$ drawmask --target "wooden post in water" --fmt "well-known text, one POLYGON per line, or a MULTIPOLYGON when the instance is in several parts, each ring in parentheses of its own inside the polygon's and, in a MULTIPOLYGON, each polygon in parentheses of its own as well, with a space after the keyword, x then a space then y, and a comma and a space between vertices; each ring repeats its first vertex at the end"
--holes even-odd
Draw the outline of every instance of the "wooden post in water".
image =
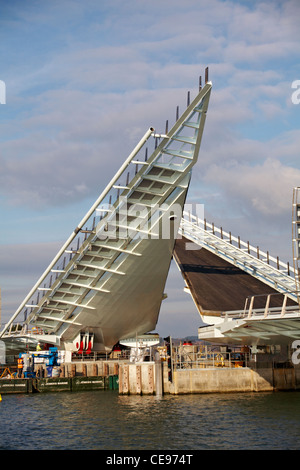
POLYGON ((98 367, 96 363, 93 363, 92 366, 92 374, 93 376, 97 376, 98 374, 98 367))
POLYGON ((119 369, 119 394, 122 394, 123 392, 123 369, 122 365, 119 369))
POLYGON ((103 365, 103 376, 106 377, 109 375, 109 367, 108 363, 105 362, 103 365))
POLYGON ((160 356, 158 352, 157 352, 155 356, 155 386, 156 396, 157 396, 161 397, 163 394, 163 383, 162 368, 162 364, 160 356))
POLYGON ((142 378, 141 369, 141 365, 136 365, 136 394, 142 394, 142 378))
POLYGON ((125 394, 129 394, 129 365, 127 364, 125 365, 123 365, 122 389, 122 393, 125 394))
POLYGON ((148 368, 148 378, 149 394, 153 394, 154 392, 154 374, 153 365, 149 365, 148 368))

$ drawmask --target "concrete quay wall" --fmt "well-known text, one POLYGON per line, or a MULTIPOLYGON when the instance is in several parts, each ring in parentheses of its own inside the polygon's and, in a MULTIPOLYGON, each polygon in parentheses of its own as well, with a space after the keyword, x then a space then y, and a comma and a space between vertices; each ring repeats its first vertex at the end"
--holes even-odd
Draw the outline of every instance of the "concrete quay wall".
POLYGON ((174 371, 172 377, 172 381, 169 381, 168 371, 166 363, 162 363, 160 366, 156 363, 144 363, 140 364, 128 364, 120 365, 119 370, 119 394, 135 394, 144 395, 155 394, 159 395, 164 394, 179 394, 216 393, 239 392, 258 392, 282 390, 300 390, 300 368, 274 368, 270 367, 255 369, 245 367, 237 368, 217 368, 195 369, 183 369, 174 371))
POLYGON ((166 362, 145 362, 137 364, 111 361, 112 362, 88 363, 67 363, 60 367, 60 376, 48 378, 40 376, 34 379, 16 379, 6 378, 0 380, 0 393, 26 393, 54 391, 105 390, 105 389, 116 390, 123 395, 157 395, 172 394, 176 395, 187 394, 221 393, 232 392, 258 392, 282 390, 300 390, 300 367, 287 367, 283 368, 265 367, 253 368, 249 367, 231 368, 221 368, 181 369, 175 370, 171 376, 166 362))
POLYGON ((253 370, 246 368, 235 368, 219 369, 186 370, 181 370, 174 372, 174 381, 169 386, 169 393, 178 394, 205 393, 247 392, 254 391, 269 391, 274 389, 271 378, 272 371, 265 371, 263 375, 259 375, 253 370))

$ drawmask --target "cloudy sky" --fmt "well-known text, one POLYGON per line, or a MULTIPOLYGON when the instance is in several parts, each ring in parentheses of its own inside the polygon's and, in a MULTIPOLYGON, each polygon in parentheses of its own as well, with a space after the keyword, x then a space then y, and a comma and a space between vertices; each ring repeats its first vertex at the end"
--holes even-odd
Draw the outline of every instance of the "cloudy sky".
MULTIPOLYGON (((293 82, 300 79, 300 2, 296 0, 183 0, 84 0, 12 0, 8 2, 0 0, 0 79, 6 84, 6 101, 0 105, 0 200, 1 222, 0 247, 0 284, 2 295, 2 321, 6 321, 19 305, 29 290, 149 126, 163 132, 166 119, 174 123, 177 105, 184 109, 187 91, 196 96, 199 77, 208 65, 213 88, 199 160, 193 172, 188 201, 204 204, 205 218, 285 261, 291 261, 291 207, 293 186, 300 186, 300 105, 292 102, 293 82)), ((199 319, 192 301, 182 290, 182 281, 177 269, 172 266, 167 286, 168 300, 164 301, 157 329, 160 334, 182 335, 197 334, 199 319)))

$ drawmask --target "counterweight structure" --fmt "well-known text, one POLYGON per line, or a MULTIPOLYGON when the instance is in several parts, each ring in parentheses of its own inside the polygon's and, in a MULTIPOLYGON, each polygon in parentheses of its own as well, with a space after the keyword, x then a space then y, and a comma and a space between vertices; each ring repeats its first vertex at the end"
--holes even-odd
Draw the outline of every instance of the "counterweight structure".
POLYGON ((57 345, 62 349, 75 350, 82 347, 83 339, 86 347, 99 351, 109 350, 121 339, 146 333, 155 329, 164 292, 164 288, 179 227, 193 167, 197 161, 212 85, 207 79, 205 84, 168 133, 158 135, 153 128, 149 129, 103 192, 79 224, 1 332, 0 338, 33 338, 57 345), (145 156, 143 148, 151 138, 155 144, 150 157, 146 148, 145 156), (23 323, 16 327, 17 321, 23 323))

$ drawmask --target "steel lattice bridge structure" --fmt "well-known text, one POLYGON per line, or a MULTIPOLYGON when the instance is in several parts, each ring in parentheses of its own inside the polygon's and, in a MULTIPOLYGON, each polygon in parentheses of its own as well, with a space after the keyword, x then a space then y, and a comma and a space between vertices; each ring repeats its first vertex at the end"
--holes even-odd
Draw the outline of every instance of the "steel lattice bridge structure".
POLYGON ((183 237, 177 240, 174 252, 174 257, 185 281, 185 290, 191 295, 204 323, 198 330, 198 338, 212 342, 249 345, 286 345, 300 339, 299 280, 298 262, 299 258, 300 226, 300 204, 298 204, 300 188, 294 188, 293 205, 294 211, 293 224, 294 236, 293 267, 266 252, 245 242, 220 228, 188 212, 184 212, 179 232, 183 237), (192 243, 196 246, 187 251, 184 245, 192 243))
MULTIPOLYGON (((110 351, 118 341, 142 335, 155 329, 162 301, 165 297, 164 289, 173 255, 205 325, 202 330, 202 337, 213 340, 252 342, 264 341, 268 335, 274 339, 299 336, 299 301, 297 291, 298 270, 296 265, 292 268, 279 262, 274 267, 268 254, 258 257, 253 254, 253 248, 231 236, 184 211, 193 168, 197 162, 212 88, 206 68, 204 87, 199 82, 199 92, 191 102, 189 92, 187 106, 180 117, 178 110, 175 123, 169 131, 167 121, 165 133, 157 133, 154 127, 150 127, 90 209, 82 219, 0 333, 0 339, 21 344, 43 342, 70 351, 77 351, 81 346, 98 351, 110 351), (228 312, 222 303, 228 293, 228 285, 218 306, 203 306, 197 283, 186 268, 185 255, 194 258, 200 254, 208 253, 230 266, 234 266, 266 289, 267 299, 263 312, 254 309, 254 295, 256 291, 250 282, 245 292, 251 302, 242 311, 228 312), (279 313, 270 308, 270 298, 277 295, 280 300, 279 313), (248 336, 250 322, 261 325, 261 330, 248 336), (182 243, 192 243, 198 249, 182 250, 182 243)), ((216 272, 225 280, 229 271, 216 272)), ((210 291, 214 298, 214 282, 210 291)))

